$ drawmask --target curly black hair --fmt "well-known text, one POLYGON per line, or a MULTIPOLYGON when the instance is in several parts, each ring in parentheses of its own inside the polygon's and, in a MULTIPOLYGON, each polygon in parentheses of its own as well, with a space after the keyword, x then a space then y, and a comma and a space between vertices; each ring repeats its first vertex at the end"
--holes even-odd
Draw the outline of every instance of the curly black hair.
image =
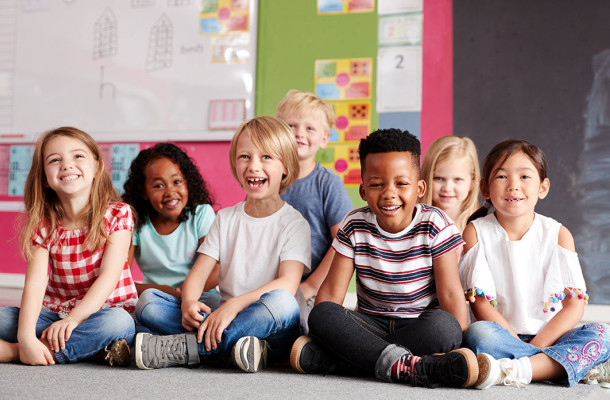
POLYGON ((170 143, 157 143, 155 146, 141 151, 133 161, 130 166, 127 179, 124 185, 124 191, 123 200, 134 208, 137 215, 135 227, 138 231, 146 220, 148 218, 156 212, 148 201, 143 198, 145 179, 144 170, 150 162, 163 158, 167 158, 178 165, 185 178, 188 192, 188 201, 180 216, 180 222, 187 220, 189 211, 193 216, 196 211, 196 206, 200 204, 213 204, 213 201, 205 183, 197 167, 192 160, 182 149, 175 145, 170 143))
POLYGON ((382 129, 372 132, 368 137, 361 139, 359 146, 359 150, 361 170, 364 174, 366 155, 376 153, 399 152, 407 152, 411 153, 414 166, 418 171, 420 167, 421 144, 417 137, 406 131, 402 131, 399 129, 391 128, 389 129, 382 129))

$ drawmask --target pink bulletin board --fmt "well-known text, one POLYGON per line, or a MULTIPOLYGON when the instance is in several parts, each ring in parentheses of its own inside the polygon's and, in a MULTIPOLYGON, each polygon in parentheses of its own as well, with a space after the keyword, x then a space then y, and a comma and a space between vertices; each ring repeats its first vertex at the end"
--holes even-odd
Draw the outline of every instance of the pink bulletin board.
MULTIPOLYGON (((214 206, 215 210, 233 205, 245 198, 245 193, 241 189, 231 174, 228 156, 230 142, 179 142, 177 143, 196 162, 206 182, 215 202, 214 206)), ((25 273, 26 264, 19 254, 19 244, 17 238, 19 212, 0 211, 0 224, 2 228, 0 232, 0 253, 2 257, 0 264, 0 273, 21 274, 25 273)), ((0 202, 22 202, 22 197, 0 196, 0 202)), ((141 149, 153 146, 153 142, 140 143, 141 149)), ((141 278, 140 270, 134 269, 134 276, 137 280, 141 278)))
POLYGON ((422 108, 420 117, 421 131, 422 156, 433 141, 442 136, 453 134, 453 36, 452 13, 452 0, 423 1, 423 33, 424 41, 423 48, 422 93, 422 108))

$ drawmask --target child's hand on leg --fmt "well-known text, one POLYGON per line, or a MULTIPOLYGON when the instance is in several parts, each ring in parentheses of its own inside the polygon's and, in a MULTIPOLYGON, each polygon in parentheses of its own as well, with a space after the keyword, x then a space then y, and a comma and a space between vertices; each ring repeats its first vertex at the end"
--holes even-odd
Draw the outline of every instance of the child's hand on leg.
POLYGON ((208 314, 212 313, 211 312, 211 308, 205 304, 195 300, 191 301, 184 301, 181 306, 182 312, 182 324, 184 328, 188 331, 192 331, 200 327, 204 317, 201 312, 208 314))
POLYGON ((79 323, 69 317, 57 321, 52 324, 42 332, 41 339, 46 339, 53 351, 58 352, 65 349, 65 342, 69 340, 72 332, 78 325, 79 323))

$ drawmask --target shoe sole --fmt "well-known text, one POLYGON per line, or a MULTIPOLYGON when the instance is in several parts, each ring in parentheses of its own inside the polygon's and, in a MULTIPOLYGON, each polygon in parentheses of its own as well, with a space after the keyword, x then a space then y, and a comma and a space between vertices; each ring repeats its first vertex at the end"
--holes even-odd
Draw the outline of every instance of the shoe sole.
POLYGON ((264 369, 266 364, 267 352, 266 346, 261 346, 261 340, 253 336, 250 336, 241 338, 237 341, 233 349, 233 359, 238 367, 245 372, 254 373, 264 369))
POLYGON ((152 336, 151 334, 145 333, 138 333, 136 336, 134 349, 135 351, 135 358, 137 367, 141 369, 147 370, 154 369, 149 367, 148 367, 143 363, 142 354, 142 350, 141 350, 143 338, 147 335, 152 336))
POLYGON ((479 376, 475 384, 475 389, 487 389, 495 384, 494 377, 498 375, 499 366, 490 359, 491 356, 485 353, 482 353, 477 356, 477 361, 479 369, 479 376))
POLYGON ((461 348, 452 351, 463 355, 466 361, 468 373, 466 381, 462 384, 462 388, 472 387, 477 381, 479 377, 480 372, 479 367, 477 356, 470 349, 466 348, 461 348))
POLYGON ((290 356, 290 363, 293 369, 301 373, 308 373, 300 367, 300 359, 301 353, 306 344, 312 341, 312 338, 308 336, 301 336, 296 340, 291 349, 290 356))
POLYGON ((130 348, 125 339, 121 339, 111 344, 110 349, 108 361, 110 366, 117 367, 126 367, 130 365, 131 359, 131 352, 130 348))

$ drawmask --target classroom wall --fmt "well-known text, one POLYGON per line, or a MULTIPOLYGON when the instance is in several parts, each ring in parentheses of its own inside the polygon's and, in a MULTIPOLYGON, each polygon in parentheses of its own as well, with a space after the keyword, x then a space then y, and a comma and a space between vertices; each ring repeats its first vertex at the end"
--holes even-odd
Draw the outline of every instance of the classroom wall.
MULTIPOLYGON (((214 206, 215 210, 233 205, 245 198, 245 193, 241 189, 231 174, 228 156, 230 142, 178 142, 177 144, 187 152, 196 163, 200 170, 204 179, 207 183, 215 202, 214 206)), ((21 213, 15 212, 0 212, 0 225, 4 229, 0 230, 0 253, 2 257, 0 263, 0 273, 21 274, 25 273, 26 264, 19 254, 17 236, 18 230, 18 220, 21 213)), ((152 146, 152 142, 140 143, 142 149, 152 146)), ((142 276, 138 269, 134 275, 136 279, 142 276)), ((3 200, 11 199, 15 202, 15 198, 4 197, 3 200)))
MULTIPOLYGON (((289 89, 314 90, 314 64, 316 59, 371 57, 376 64, 377 46, 377 13, 321 16, 316 13, 316 1, 259 0, 257 73, 255 115, 273 115, 277 104, 289 89)), ((423 87, 420 132, 423 152, 436 137, 452 133, 452 0, 426 0, 424 4, 423 87)), ((179 142, 197 163, 216 200, 215 209, 231 206, 244 199, 244 194, 230 173, 228 158, 229 142, 179 142)), ((0 212, 0 226, 5 227, 0 232, 0 273, 21 274, 25 272, 25 264, 19 255, 17 241, 13 240, 17 231, 17 212, 0 212)), ((378 129, 378 117, 373 105, 372 128, 378 129)), ((19 198, 0 198, 0 201, 19 201, 19 198)), ((375 104, 376 91, 373 86, 371 101, 375 104)), ((412 126, 398 126, 398 128, 413 130, 412 126)), ((141 147, 150 146, 152 142, 141 143, 141 147)), ((354 206, 364 204, 354 200, 354 206)), ((352 199, 358 199, 357 191, 352 199)))

